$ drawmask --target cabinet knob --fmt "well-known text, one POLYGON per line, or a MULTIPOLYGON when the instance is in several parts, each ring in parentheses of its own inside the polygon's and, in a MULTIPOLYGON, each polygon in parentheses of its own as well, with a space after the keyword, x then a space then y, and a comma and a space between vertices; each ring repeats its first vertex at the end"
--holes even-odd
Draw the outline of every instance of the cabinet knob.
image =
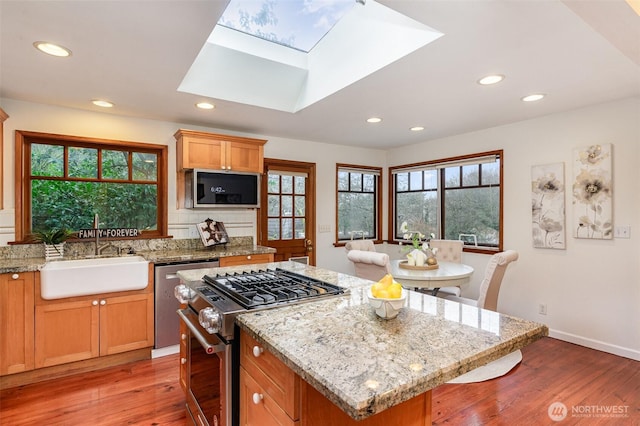
POLYGON ((184 365, 187 363, 187 359, 183 357, 180 360, 181 364, 184 365))
POLYGON ((250 260, 252 259, 252 256, 251 255, 247 255, 247 259, 250 260))
POLYGON ((16 280, 17 279, 19 278, 19 274, 15 273, 12 275, 12 279, 16 280))
POLYGON ((182 341, 186 341, 187 339, 187 334, 183 333, 181 335, 181 339, 182 341))
POLYGON ((106 306, 106 300, 100 300, 100 305, 104 306, 105 304, 106 306))
POLYGON ((263 400, 263 395, 259 393, 253 393, 252 397, 253 403, 257 405, 258 404, 263 400))
POLYGON ((92 305, 95 306, 99 305, 98 304, 98 302, 99 301, 96 300, 92 301, 92 305))
POLYGON ((254 346, 252 351, 255 358, 259 357, 264 351, 264 349, 263 348, 258 346, 254 346))

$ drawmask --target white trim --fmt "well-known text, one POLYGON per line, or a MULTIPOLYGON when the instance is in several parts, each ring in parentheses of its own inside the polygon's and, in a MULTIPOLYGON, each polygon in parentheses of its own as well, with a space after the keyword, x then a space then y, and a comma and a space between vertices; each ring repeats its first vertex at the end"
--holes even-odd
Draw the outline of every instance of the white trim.
POLYGON ((631 348, 627 348, 593 339, 588 338, 565 332, 550 329, 549 336, 557 339, 576 344, 615 355, 635 360, 640 361, 640 350, 636 350, 631 348))
POLYGON ((156 358, 174 354, 179 353, 180 347, 179 343, 178 345, 174 345, 166 347, 156 349, 152 349, 151 354, 151 358, 154 359, 156 358))

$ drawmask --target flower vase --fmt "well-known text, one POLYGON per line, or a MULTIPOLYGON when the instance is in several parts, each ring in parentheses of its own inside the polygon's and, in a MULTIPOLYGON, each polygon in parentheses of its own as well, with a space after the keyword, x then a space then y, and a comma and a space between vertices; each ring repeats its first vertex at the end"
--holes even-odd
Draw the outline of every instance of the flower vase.
POLYGON ((427 258, 427 255, 422 251, 418 249, 414 249, 411 253, 411 255, 413 258, 415 262, 415 266, 424 266, 426 262, 427 258))
POLYGON ((45 260, 59 259, 63 257, 64 249, 64 241, 63 243, 55 244, 45 244, 45 260))

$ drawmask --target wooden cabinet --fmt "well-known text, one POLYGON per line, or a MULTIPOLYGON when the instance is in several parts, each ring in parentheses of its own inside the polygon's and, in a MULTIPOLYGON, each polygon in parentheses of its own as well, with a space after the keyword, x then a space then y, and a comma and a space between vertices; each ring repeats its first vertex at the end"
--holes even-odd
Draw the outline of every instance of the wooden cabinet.
POLYGON ((300 377, 282 363, 247 334, 242 331, 240 339, 240 426, 259 425, 299 425, 300 413, 300 377))
POLYGON ((0 274, 0 375, 4 375, 28 371, 34 369, 34 298, 35 272, 0 274))
POLYGON ((39 368, 140 349, 153 346, 154 334, 153 286, 149 286, 148 290, 133 292, 124 292, 86 297, 78 297, 56 300, 44 300, 37 297, 35 311, 35 367, 39 368))
POLYGON ((259 173, 263 173, 264 145, 267 141, 263 140, 201 132, 179 129, 174 136, 177 142, 177 170, 192 169, 204 169, 259 173))
POLYGON ((189 372, 188 371, 187 356, 189 348, 188 346, 189 342, 189 332, 187 326, 181 318, 180 323, 180 339, 179 354, 180 358, 179 373, 179 381, 182 388, 184 392, 187 392, 188 386, 188 376, 189 372))
POLYGON ((385 426, 389 425, 422 426, 431 425, 431 390, 379 413, 359 421, 354 420, 341 409, 310 385, 300 378, 297 374, 264 348, 243 330, 240 337, 240 426, 273 425, 323 426, 328 425, 355 426, 385 426))
POLYGON ((274 261, 274 257, 273 253, 267 253, 263 254, 254 254, 248 255, 228 256, 219 258, 220 267, 233 266, 248 264, 268 263, 274 261))

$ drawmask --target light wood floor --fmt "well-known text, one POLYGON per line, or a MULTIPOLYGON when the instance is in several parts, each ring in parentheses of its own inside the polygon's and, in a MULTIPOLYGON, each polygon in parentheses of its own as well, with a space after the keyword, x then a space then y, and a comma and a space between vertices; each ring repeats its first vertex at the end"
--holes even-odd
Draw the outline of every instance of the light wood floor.
MULTIPOLYGON (((439 425, 598 425, 640 425, 640 362, 618 357, 549 338, 545 338, 523 349, 523 362, 506 376, 482 383, 441 386, 433 390, 433 425, 439 425), (626 417, 577 417, 571 414, 573 406, 581 410, 610 410, 615 406, 618 411, 626 410, 626 417), (552 422, 547 413, 549 405, 557 401, 566 405, 570 413, 562 422, 552 422)), ((0 425, 65 425, 186 425, 184 398, 178 382, 178 355, 138 362, 91 373, 5 390, 0 393, 0 425)))

